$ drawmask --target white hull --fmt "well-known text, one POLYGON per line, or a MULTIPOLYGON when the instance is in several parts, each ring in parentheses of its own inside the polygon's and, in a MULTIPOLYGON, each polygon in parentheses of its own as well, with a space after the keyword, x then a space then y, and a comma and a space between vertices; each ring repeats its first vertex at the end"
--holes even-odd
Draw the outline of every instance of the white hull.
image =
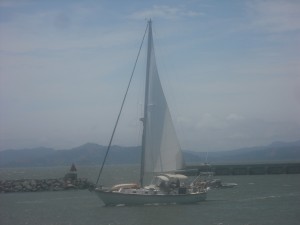
POLYGON ((117 205, 121 204, 130 205, 134 205, 157 204, 188 204, 200 202, 205 200, 206 198, 206 193, 205 191, 196 193, 182 194, 132 194, 117 192, 113 192, 100 190, 96 190, 96 193, 99 197, 104 203, 106 205, 117 205))

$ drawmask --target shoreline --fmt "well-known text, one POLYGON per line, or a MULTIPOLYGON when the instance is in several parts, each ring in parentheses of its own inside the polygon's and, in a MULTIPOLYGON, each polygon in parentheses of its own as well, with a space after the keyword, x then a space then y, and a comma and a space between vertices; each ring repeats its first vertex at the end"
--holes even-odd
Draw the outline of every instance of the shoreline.
POLYGON ((5 193, 28 192, 34 192, 55 191, 79 190, 89 189, 95 187, 95 185, 86 178, 71 179, 59 178, 50 179, 26 179, 4 180, 0 180, 0 193, 5 193))

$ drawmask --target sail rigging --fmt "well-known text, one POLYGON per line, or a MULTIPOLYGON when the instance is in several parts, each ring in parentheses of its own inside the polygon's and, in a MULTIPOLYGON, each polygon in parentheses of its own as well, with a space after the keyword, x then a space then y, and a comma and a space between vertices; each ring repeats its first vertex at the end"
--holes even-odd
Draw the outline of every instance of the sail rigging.
POLYGON ((110 139, 109 144, 106 150, 104 158, 100 168, 96 183, 96 185, 97 185, 100 179, 105 163, 113 140, 116 129, 118 125, 119 120, 124 106, 127 96, 131 83, 135 70, 139 57, 144 41, 145 36, 148 29, 148 25, 147 25, 139 49, 134 65, 129 81, 121 106, 121 107, 118 114, 116 122, 114 126, 112 134, 110 139))
POLYGON ((144 125, 143 132, 142 154, 141 177, 141 183, 143 183, 143 177, 145 172, 159 172, 174 171, 183 168, 183 159, 180 147, 167 103, 161 84, 156 64, 153 40, 152 31, 152 23, 150 19, 148 23, 148 45, 147 62, 146 75, 145 96, 145 100, 143 124, 144 125))

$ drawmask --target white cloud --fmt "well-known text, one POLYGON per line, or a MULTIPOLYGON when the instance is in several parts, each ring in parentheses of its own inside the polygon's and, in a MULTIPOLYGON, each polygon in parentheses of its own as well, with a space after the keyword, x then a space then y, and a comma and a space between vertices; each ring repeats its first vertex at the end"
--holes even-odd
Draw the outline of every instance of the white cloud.
POLYGON ((273 32, 277 33, 278 32, 299 31, 300 27, 300 1, 274 0, 268 0, 266 1, 254 1, 249 3, 249 8, 254 19, 253 22, 253 26, 267 32, 273 32))
POLYGON ((239 121, 244 120, 244 117, 235 113, 232 113, 228 115, 226 119, 229 121, 239 121))
POLYGON ((12 53, 23 53, 42 50, 47 52, 47 53, 55 51, 85 48, 86 49, 99 47, 106 48, 128 44, 128 42, 137 40, 136 33, 124 27, 121 29, 115 29, 104 26, 100 26, 96 28, 92 26, 86 26, 84 20, 92 20, 95 10, 74 5, 69 5, 70 11, 62 11, 58 9, 52 9, 28 13, 14 13, 14 16, 7 20, 0 23, 1 38, 0 47, 1 51, 12 53))
POLYGON ((226 127, 225 121, 222 120, 214 115, 209 113, 205 113, 199 120, 197 124, 196 122, 196 129, 206 129, 204 128, 213 129, 220 129, 224 128, 225 125, 226 127))
POLYGON ((0 3, 0 7, 7 8, 12 8, 17 7, 28 4, 29 1, 27 0, 21 0, 23 1, 17 0, 1 0, 0 3))
POLYGON ((293 141, 299 139, 300 131, 300 125, 288 122, 268 121, 259 119, 249 118, 233 113, 227 116, 222 117, 207 113, 199 117, 199 122, 195 121, 196 123, 191 130, 191 124, 182 124, 185 131, 184 136, 179 136, 183 148, 202 151, 233 149, 256 146, 267 145, 277 140, 288 141, 293 141), (196 145, 198 149, 194 149, 196 145))
POLYGON ((136 12, 130 15, 130 18, 135 19, 141 20, 142 19, 147 19, 152 18, 152 19, 156 18, 160 18, 169 20, 176 19, 183 17, 194 17, 203 15, 202 13, 190 10, 187 10, 181 7, 176 7, 164 5, 155 5, 150 9, 148 9, 136 12))
MULTIPOLYGON (((40 145, 63 144, 75 146, 87 141, 95 141, 105 144, 110 134, 108 130, 114 121, 113 112, 117 112, 124 88, 132 66, 144 27, 142 20, 150 17, 161 21, 156 28, 160 29, 158 33, 157 53, 159 70, 164 86, 164 72, 168 73, 165 83, 167 88, 170 80, 176 84, 170 99, 176 99, 175 114, 184 115, 177 118, 185 133, 182 147, 192 149, 198 146, 205 150, 232 148, 266 144, 273 141, 293 139, 297 134, 297 124, 300 107, 300 83, 295 76, 299 75, 298 55, 296 42, 299 25, 299 3, 290 1, 251 1, 249 5, 250 20, 235 11, 228 12, 224 18, 222 5, 217 4, 206 13, 207 17, 198 18, 203 15, 199 10, 199 4, 181 5, 158 5, 148 8, 144 4, 127 8, 119 5, 105 10, 100 7, 111 5, 108 1, 104 4, 93 3, 95 7, 91 7, 91 3, 53 4, 54 7, 43 7, 31 1, 32 7, 23 8, 19 1, 5 1, 2 7, 19 7, 24 10, 12 10, 10 15, 0 22, 1 39, 0 43, 1 81, 0 96, 3 136, 11 144, 17 144, 19 139, 20 148, 27 147, 40 138, 40 145), (270 42, 270 33, 285 39, 270 42), (279 121, 294 121, 294 127, 289 122, 278 125, 279 121), (133 7, 136 13, 126 16, 133 7), (236 26, 243 26, 247 29, 236 30, 236 26), (236 32, 227 33, 228 27, 236 32), (258 36, 253 30, 264 34, 258 36), (95 130, 91 131, 91 126, 97 126, 95 130), (265 121, 275 121, 277 125, 265 121), (260 122, 252 118, 260 118, 260 122)), ((133 140, 125 126, 117 139, 122 144, 133 140)), ((173 103, 168 101, 170 107, 173 103)), ((134 114, 131 110, 128 114, 134 114)))

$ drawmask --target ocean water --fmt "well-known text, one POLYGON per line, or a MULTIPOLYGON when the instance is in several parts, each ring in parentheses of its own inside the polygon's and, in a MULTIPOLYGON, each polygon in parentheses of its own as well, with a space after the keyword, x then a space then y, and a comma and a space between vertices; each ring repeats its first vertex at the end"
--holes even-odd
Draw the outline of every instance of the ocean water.
MULTIPOLYGON (((87 190, 72 191, 0 194, 0 225, 112 225, 192 225, 196 224, 205 225, 300 225, 300 175, 284 175, 230 176, 218 177, 224 182, 234 182, 239 185, 235 188, 212 190, 208 193, 207 201, 189 205, 165 205, 105 207, 95 193, 87 190)), ((34 168, 0 169, 0 179, 41 178, 54 178, 63 177, 69 168, 65 167, 56 167, 54 168, 34 168)), ((134 181, 138 176, 138 166, 110 166, 105 169, 102 182, 106 184, 122 182, 134 181)), ((96 179, 98 168, 92 167, 77 167, 79 177, 86 177, 92 181, 96 179)))

